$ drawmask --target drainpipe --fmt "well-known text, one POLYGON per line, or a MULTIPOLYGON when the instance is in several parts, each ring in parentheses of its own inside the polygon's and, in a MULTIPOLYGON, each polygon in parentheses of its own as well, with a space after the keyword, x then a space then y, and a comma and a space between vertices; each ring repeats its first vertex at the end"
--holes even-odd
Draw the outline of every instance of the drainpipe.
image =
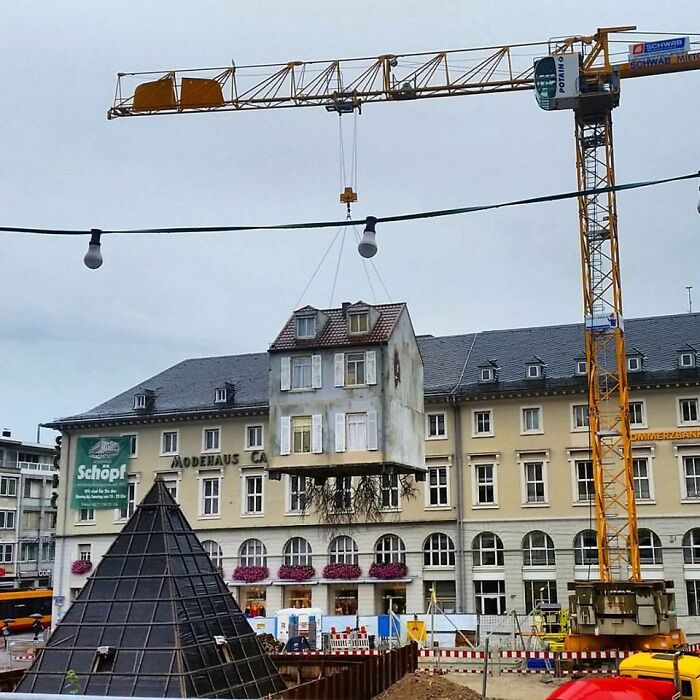
POLYGON ((679 698, 681 695, 681 680, 679 668, 679 662, 680 658, 683 654, 682 650, 674 653, 673 662, 674 682, 679 698))
POLYGON ((466 575, 464 542, 463 521, 464 511, 463 506, 463 489, 461 411, 455 396, 450 396, 447 401, 452 403, 453 413, 454 457, 453 463, 456 471, 457 493, 456 501, 457 533, 456 579, 457 589, 457 600, 458 610, 462 613, 466 612, 466 584, 465 579, 466 575))

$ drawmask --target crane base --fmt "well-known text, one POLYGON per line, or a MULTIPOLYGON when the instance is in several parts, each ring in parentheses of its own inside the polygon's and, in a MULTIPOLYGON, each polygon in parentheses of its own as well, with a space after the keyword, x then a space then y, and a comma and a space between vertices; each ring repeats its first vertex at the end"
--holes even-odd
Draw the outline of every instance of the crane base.
POLYGON ((676 629, 665 635, 644 635, 644 634, 629 636, 606 635, 602 636, 568 634, 564 641, 564 651, 586 652, 610 650, 630 651, 669 650, 675 649, 686 643, 686 639, 682 630, 676 629))

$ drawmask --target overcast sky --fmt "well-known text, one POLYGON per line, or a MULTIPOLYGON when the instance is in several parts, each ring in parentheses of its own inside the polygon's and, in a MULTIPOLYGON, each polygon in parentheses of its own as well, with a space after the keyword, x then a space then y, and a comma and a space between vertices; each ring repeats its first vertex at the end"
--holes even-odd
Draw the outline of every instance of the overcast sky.
MULTIPOLYGON (((0 154, 0 225, 71 228, 122 228, 276 223, 339 219, 338 118, 319 108, 105 120, 118 72, 365 56, 546 40, 552 36, 593 33, 598 26, 634 24, 645 31, 700 32, 700 4, 695 0, 656 3, 620 0, 558 1, 357 0, 353 2, 256 0, 2 2, 0 6, 0 154)), ((265 351, 287 317, 335 232, 327 231, 156 237, 111 237, 103 242, 104 267, 94 272, 82 266, 88 240, 3 234, 0 258, 0 422, 21 439, 34 440, 37 423, 83 411, 185 358, 265 351)), ((352 210, 356 218, 489 203, 575 189, 573 118, 569 112, 547 114, 538 109, 531 92, 367 106, 358 120, 359 201, 352 210)), ((576 204, 568 202, 378 227, 376 264, 393 301, 407 301, 417 333, 454 334, 487 329, 578 322, 582 311, 576 204)), ((700 223, 696 180, 619 195, 619 208, 625 312, 628 317, 685 312, 687 283, 694 285, 700 309, 700 223)), ((626 80, 615 122, 617 180, 624 182, 690 173, 699 169, 700 73, 626 80)), ((348 234, 333 300, 374 300, 348 234)), ((339 249, 337 244, 301 302, 323 307, 329 303, 339 249)), ((375 278, 376 301, 388 300, 375 278)))

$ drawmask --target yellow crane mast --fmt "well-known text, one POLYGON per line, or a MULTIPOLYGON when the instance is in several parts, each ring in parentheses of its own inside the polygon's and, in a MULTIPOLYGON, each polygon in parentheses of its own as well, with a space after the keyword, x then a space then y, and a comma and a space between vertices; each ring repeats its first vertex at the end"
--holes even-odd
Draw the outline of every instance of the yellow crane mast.
POLYGON ((411 54, 387 54, 372 58, 304 62, 149 73, 120 73, 109 118, 163 114, 318 106, 339 114, 350 113, 368 103, 534 90, 540 107, 546 110, 570 109, 574 112, 583 292, 589 416, 600 581, 571 585, 572 648, 604 647, 610 637, 627 638, 631 647, 668 647, 683 641, 682 632, 676 629, 670 596, 662 582, 641 582, 641 578, 628 407, 628 389, 618 240, 612 119, 612 111, 620 102, 620 80, 700 69, 700 34, 682 36, 637 34, 635 26, 599 28, 595 34, 559 38, 544 42, 411 54), (531 63, 527 57, 538 51, 543 58, 531 63))

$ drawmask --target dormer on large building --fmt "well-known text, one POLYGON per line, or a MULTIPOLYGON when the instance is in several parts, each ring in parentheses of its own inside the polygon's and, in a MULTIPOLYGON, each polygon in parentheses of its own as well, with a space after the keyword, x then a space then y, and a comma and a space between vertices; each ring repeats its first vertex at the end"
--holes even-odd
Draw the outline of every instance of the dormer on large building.
POLYGON ((321 310, 306 306, 294 312, 270 347, 270 446, 268 450, 268 469, 272 479, 284 473, 318 477, 359 474, 424 472, 423 415, 423 365, 406 304, 371 305, 358 302, 333 309, 321 310))

